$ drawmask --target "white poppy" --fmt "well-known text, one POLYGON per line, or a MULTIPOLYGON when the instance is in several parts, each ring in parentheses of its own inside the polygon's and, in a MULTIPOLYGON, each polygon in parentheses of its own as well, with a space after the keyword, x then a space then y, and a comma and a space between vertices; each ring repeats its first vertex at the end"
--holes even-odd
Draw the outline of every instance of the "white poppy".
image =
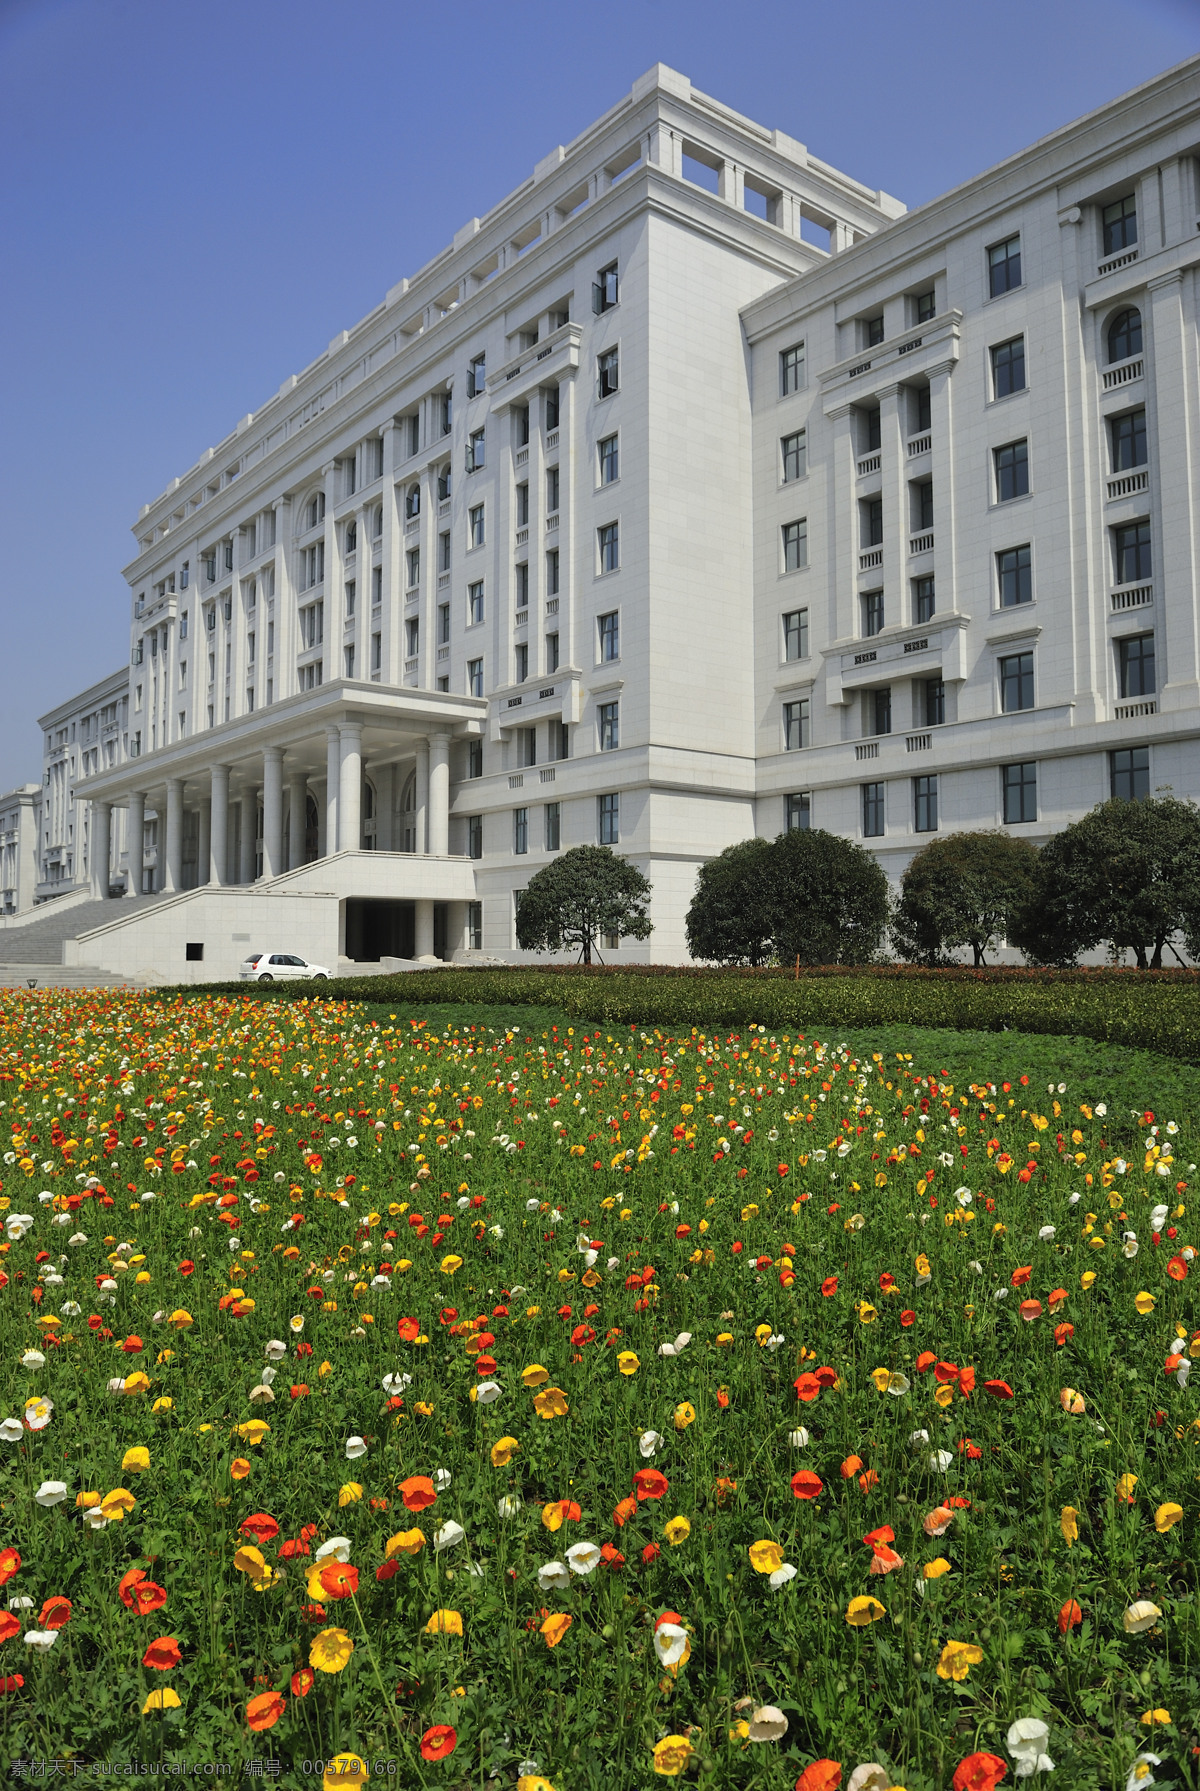
POLYGON ((847 1785, 846 1791, 887 1791, 891 1783, 891 1775, 876 1763, 864 1763, 855 1768, 847 1785))
POLYGON ((1049 1733, 1048 1725, 1038 1718, 1022 1718, 1012 1723, 1007 1732, 1006 1743, 1015 1763, 1015 1776, 1019 1779, 1029 1777, 1036 1773, 1054 1770, 1054 1763, 1044 1749, 1049 1733))
POLYGON ((450 1519, 433 1535, 433 1545, 436 1553, 456 1546, 465 1539, 465 1528, 455 1520, 450 1519))
POLYGON ((1162 1616, 1160 1608, 1149 1600, 1139 1600, 1128 1606, 1123 1614, 1123 1626, 1127 1634, 1141 1634, 1152 1628, 1162 1616))
POLYGON ((452 1474, 444 1468, 436 1469, 432 1476, 436 1490, 440 1493, 448 1491, 452 1483, 452 1474))
POLYGON ((687 1632, 679 1625, 672 1623, 661 1623, 654 1633, 654 1647, 661 1665, 665 1667, 676 1665, 681 1661, 688 1642, 687 1632))
POLYGON ((1039 1228, 1038 1236, 1039 1240, 1045 1242, 1052 1241, 1056 1234, 1056 1227, 1048 1224, 1039 1228))
POLYGON ((570 1584, 570 1572, 564 1563, 556 1560, 545 1564, 538 1570, 538 1581, 540 1589, 545 1590, 563 1588, 570 1584))
POLYGON ((44 1367, 46 1358, 41 1351, 31 1348, 25 1351, 21 1358, 21 1365, 32 1372, 44 1367))
POLYGON ((789 1433, 788 1441, 791 1447, 796 1448, 806 1447, 810 1439, 810 1434, 806 1428, 802 1426, 795 1429, 789 1433))
POLYGON ((1162 1232, 1165 1227, 1169 1213, 1169 1207, 1163 1203, 1152 1208, 1149 1221, 1151 1231, 1162 1232))
POLYGON ((1154 1777, 1152 1768, 1162 1763, 1162 1758, 1156 1754, 1144 1751, 1138 1754, 1133 1761, 1127 1778, 1125 1791, 1143 1791, 1157 1782, 1154 1777))
POLYGON ((47 1480, 42 1482, 34 1496, 37 1503, 44 1508, 51 1508, 65 1500, 68 1495, 68 1490, 65 1482, 53 1480, 47 1480))
POLYGON ((54 1630, 32 1630, 25 1633, 24 1640, 26 1645, 38 1652, 44 1654, 49 1652, 58 1639, 60 1631, 54 1630))
POLYGON ((270 1386, 265 1383, 260 1383, 250 1390, 248 1397, 250 1404, 273 1403, 275 1396, 270 1386))
POLYGON ((781 1710, 774 1706, 758 1706, 753 1712, 749 1721, 749 1740, 754 1741, 779 1741, 787 1734, 788 1720, 781 1710))
POLYGON ((476 1396, 477 1402, 486 1405, 493 1403, 501 1396, 503 1390, 499 1383, 492 1381, 486 1381, 479 1384, 476 1389, 476 1396))
POLYGON ((576 1575, 585 1576, 593 1572, 602 1558, 600 1548, 592 1542, 580 1542, 568 1549, 566 1556, 567 1564, 576 1575))
POLYGON ((798 1570, 792 1563, 784 1562, 768 1576, 768 1583, 772 1589, 778 1590, 795 1578, 798 1570))
POLYGON ((99 1531, 106 1527, 108 1519, 98 1505, 83 1511, 83 1521, 88 1528, 94 1531, 99 1531))
POLYGON ((335 1561, 342 1563, 349 1563, 352 1546, 350 1539, 340 1536, 330 1538, 318 1548, 314 1557, 316 1563, 335 1561))
POLYGON ((933 1470, 939 1472, 947 1472, 955 1459, 951 1452, 943 1450, 937 1450, 929 1454, 928 1461, 929 1467, 933 1470))
POLYGON ((498 1502, 498 1512, 502 1520, 512 1518, 520 1512, 520 1501, 512 1495, 505 1495, 498 1502))
POLYGON ((382 1382, 383 1390, 393 1397, 402 1393, 407 1386, 411 1384, 412 1379, 411 1375, 393 1372, 383 1377, 382 1382))
POLYGON ((661 1434, 653 1430, 647 1430, 640 1435, 638 1445, 640 1453, 644 1460, 652 1458, 659 1448, 663 1445, 664 1439, 661 1434))
POLYGON ((347 1439, 345 1447, 346 1459, 355 1460, 360 1458, 367 1453, 367 1445, 360 1436, 354 1435, 347 1439))
POLYGON ((264 1352, 267 1360, 273 1363, 282 1360, 287 1354, 287 1344, 280 1340, 270 1340, 265 1346, 264 1352))

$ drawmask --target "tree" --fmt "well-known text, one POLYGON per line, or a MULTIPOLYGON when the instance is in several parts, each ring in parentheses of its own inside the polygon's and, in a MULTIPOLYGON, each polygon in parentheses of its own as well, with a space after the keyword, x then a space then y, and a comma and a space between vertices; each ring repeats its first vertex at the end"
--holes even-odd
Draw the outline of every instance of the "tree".
POLYGON ((901 958, 925 964, 943 964, 952 950, 970 945, 975 966, 985 964, 985 952, 1006 935, 1031 898, 1037 880, 1038 854, 1032 844, 997 831, 954 834, 933 840, 914 856, 901 880, 901 898, 892 922, 892 941, 901 958))
POLYGON ((694 958, 704 961, 759 966, 769 961, 773 953, 774 915, 771 871, 773 844, 765 839, 753 838, 730 847, 701 867, 686 919, 687 948, 694 958))
POLYGON ((872 854, 857 844, 820 829, 794 829, 779 835, 771 847, 770 872, 776 954, 785 965, 798 958, 803 964, 868 963, 880 947, 890 912, 887 876, 872 854))
POLYGON ((591 964, 593 945, 600 934, 613 933, 642 940, 649 936, 653 927, 646 910, 652 887, 643 874, 609 848, 585 845, 563 852, 532 877, 520 900, 516 919, 517 945, 528 950, 579 949, 583 964, 591 964))
POLYGON ((1073 964, 1081 952, 1106 942, 1116 951, 1132 949, 1139 968, 1161 968, 1164 947, 1173 934, 1182 933, 1190 957, 1200 957, 1200 809, 1194 804, 1168 797, 1133 801, 1115 799, 1097 806, 1080 820, 1051 838, 1040 854, 1034 897, 1009 936, 1037 963, 1073 964))

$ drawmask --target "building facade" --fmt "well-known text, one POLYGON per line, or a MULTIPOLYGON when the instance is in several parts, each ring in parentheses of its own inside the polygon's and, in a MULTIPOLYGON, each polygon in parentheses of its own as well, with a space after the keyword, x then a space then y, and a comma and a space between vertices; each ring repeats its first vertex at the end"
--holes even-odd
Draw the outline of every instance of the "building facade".
POLYGON ((125 814, 120 812, 108 830, 107 881, 99 863, 92 863, 90 784, 95 777, 117 769, 128 756, 129 674, 124 666, 38 719, 44 750, 34 902, 41 903, 74 891, 103 885, 104 894, 122 893, 128 880, 125 852, 125 814))
POLYGON ((34 907, 34 892, 38 877, 38 857, 41 797, 41 786, 29 782, 0 797, 0 916, 12 916, 34 907))
POLYGON ((145 885, 174 898, 158 916, 115 918, 102 943, 114 962, 142 948, 219 975, 246 938, 246 891, 271 897, 298 950, 312 937, 350 958, 515 951, 515 907, 530 874, 574 843, 611 843, 651 877, 656 959, 685 956, 683 921, 701 862, 745 836, 816 824, 865 841, 895 875, 932 831, 1002 825, 1039 840, 1108 794, 1197 787, 1200 724, 1193 439, 1200 417, 1197 365, 1200 58, 1157 79, 914 213, 815 160, 799 142, 734 114, 662 66, 430 263, 143 510, 135 530, 125 760, 90 773, 92 858, 113 869, 115 824, 136 839, 157 818, 145 885))

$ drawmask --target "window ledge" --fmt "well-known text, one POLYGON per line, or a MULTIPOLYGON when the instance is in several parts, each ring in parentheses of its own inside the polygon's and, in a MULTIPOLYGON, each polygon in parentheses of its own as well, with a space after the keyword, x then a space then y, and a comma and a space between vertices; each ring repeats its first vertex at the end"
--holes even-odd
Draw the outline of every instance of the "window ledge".
POLYGON ((987 645, 1007 644, 1027 639, 1035 640, 1043 631, 1040 624, 1031 623, 1027 625, 1021 625, 1005 630, 991 632, 984 637, 987 645))
POLYGON ((987 400, 987 409, 993 408, 1028 395, 1030 389, 1027 385, 1019 389, 1005 394, 999 397, 993 397, 987 400))

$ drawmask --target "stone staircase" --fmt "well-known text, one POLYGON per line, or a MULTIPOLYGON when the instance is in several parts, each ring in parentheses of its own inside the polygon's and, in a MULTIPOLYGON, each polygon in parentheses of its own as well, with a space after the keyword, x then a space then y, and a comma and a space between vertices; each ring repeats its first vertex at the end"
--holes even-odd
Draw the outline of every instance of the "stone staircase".
POLYGON ((152 979, 132 979, 81 966, 63 967, 62 943, 119 916, 149 908, 161 899, 155 895, 137 898, 98 900, 59 906, 48 902, 19 924, 0 927, 0 988, 23 987, 34 981, 37 987, 85 988, 147 985, 152 979))

